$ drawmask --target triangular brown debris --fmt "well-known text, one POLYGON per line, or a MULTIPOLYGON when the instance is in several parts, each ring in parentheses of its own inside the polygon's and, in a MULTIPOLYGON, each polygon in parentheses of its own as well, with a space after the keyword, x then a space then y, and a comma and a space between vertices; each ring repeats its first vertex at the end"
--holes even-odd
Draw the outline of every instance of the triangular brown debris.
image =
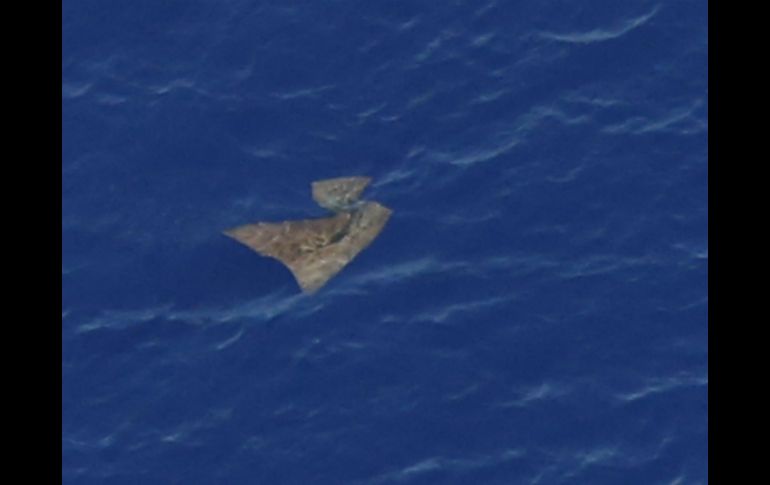
POLYGON ((312 184, 313 199, 321 206, 336 212, 334 216, 325 218, 244 225, 225 231, 227 235, 265 256, 276 258, 286 265, 292 272, 303 291, 310 293, 317 291, 375 239, 386 223, 392 211, 378 203, 358 200, 362 192, 371 179, 367 177, 348 177, 317 181, 312 184))

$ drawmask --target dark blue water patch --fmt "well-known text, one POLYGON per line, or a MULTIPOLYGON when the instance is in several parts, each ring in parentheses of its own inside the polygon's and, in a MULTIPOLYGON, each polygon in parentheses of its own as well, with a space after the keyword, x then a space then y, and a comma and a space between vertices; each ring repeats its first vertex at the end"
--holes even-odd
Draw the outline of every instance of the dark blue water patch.
POLYGON ((236 3, 173 3, 107 11, 95 4, 63 6, 62 418, 64 483, 574 483, 703 482, 706 478, 707 415, 707 46, 704 2, 608 4, 599 9, 560 2, 487 3, 357 2, 236 3), (310 181, 340 175, 372 175, 375 183, 367 195, 395 210, 382 235, 315 296, 302 295, 287 268, 228 239, 220 231, 238 224, 324 216, 310 198, 310 181))

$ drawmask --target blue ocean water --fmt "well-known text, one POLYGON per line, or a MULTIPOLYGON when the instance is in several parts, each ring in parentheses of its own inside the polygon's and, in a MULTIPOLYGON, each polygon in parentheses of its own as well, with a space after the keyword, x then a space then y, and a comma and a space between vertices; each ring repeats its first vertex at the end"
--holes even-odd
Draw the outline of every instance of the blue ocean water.
POLYGON ((62 419, 63 484, 694 484, 707 482, 707 265, 708 83, 707 2, 506 0, 300 1, 191 0, 112 2, 63 2, 62 419), (310 181, 345 175, 371 175, 375 180, 365 195, 395 210, 379 238, 315 296, 301 295, 288 269, 223 237, 222 229, 251 222, 324 216, 309 196, 310 181))

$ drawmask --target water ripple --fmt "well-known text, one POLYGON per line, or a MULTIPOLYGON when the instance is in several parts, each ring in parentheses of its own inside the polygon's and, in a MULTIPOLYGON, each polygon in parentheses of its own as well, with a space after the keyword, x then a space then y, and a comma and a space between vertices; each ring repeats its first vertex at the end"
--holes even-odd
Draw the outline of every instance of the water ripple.
POLYGON ((606 41, 619 38, 645 24, 653 18, 660 9, 660 5, 656 5, 651 11, 647 13, 634 18, 623 20, 617 25, 604 28, 598 28, 583 32, 562 33, 544 32, 540 32, 540 37, 561 42, 577 44, 587 44, 606 41))
POLYGON ((433 456, 395 470, 382 474, 362 483, 373 484, 399 482, 410 480, 434 471, 449 471, 459 473, 464 473, 473 470, 497 465, 524 457, 526 453, 522 449, 513 448, 502 450, 485 455, 462 457, 433 456))

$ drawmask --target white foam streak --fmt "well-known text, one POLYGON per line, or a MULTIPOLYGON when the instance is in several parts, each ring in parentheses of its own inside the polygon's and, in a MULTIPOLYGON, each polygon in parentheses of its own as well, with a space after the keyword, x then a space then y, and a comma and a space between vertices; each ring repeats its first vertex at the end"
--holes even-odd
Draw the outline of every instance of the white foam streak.
POLYGON ((541 32, 540 37, 561 42, 580 44, 586 44, 606 41, 618 38, 636 29, 651 20, 658 12, 660 6, 655 6, 651 11, 638 17, 622 21, 619 26, 606 28, 598 28, 585 32, 560 33, 546 32, 541 32))

